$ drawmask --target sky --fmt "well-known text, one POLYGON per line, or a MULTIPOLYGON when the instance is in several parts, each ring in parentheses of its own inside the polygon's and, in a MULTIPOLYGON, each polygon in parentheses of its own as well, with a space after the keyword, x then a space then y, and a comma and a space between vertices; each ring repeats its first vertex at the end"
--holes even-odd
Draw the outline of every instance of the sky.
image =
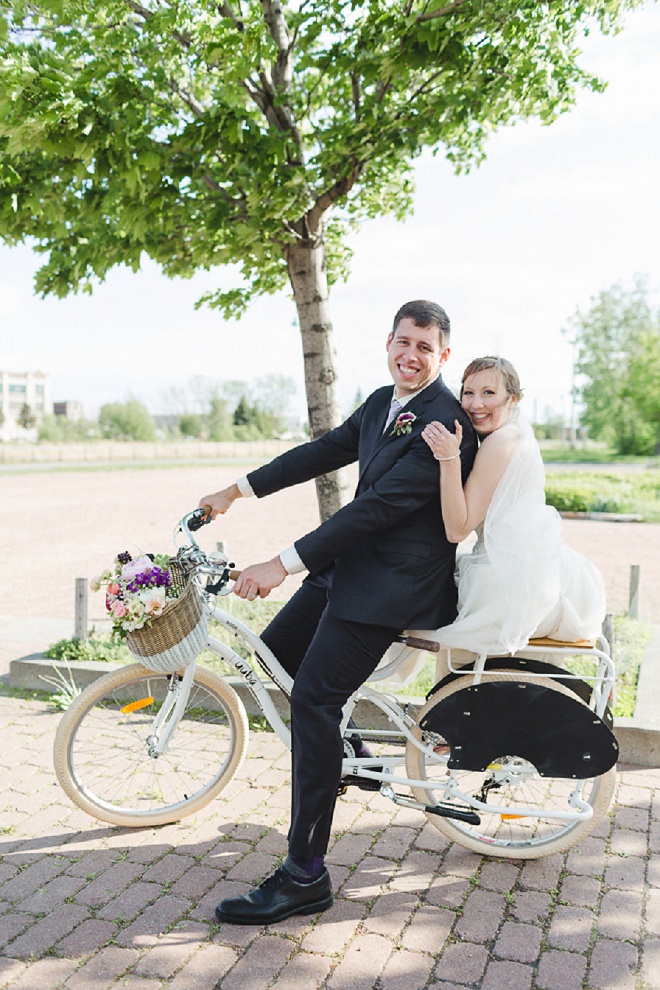
MULTIPOLYGON (((475 356, 497 353, 509 358, 518 369, 525 392, 524 405, 530 418, 543 419, 549 410, 570 422, 573 352, 569 336, 561 332, 578 308, 584 312, 598 293, 619 282, 630 288, 637 273, 647 277, 651 304, 660 309, 660 112, 660 3, 629 13, 623 32, 611 38, 593 34, 586 41, 581 64, 609 82, 605 94, 581 93, 576 107, 547 128, 530 121, 497 131, 488 142, 485 163, 467 175, 456 176, 441 154, 424 153, 416 168, 415 213, 403 224, 388 218, 366 221, 350 240, 354 253, 349 280, 332 288, 331 308, 342 411, 349 412, 358 389, 365 395, 388 381, 384 344, 395 312, 405 300, 429 297, 444 306, 452 321, 452 354, 442 373, 450 386, 457 386, 464 366, 475 356)), ((27 246, 0 247, 0 371, 42 370, 52 375, 54 400, 81 400, 89 417, 104 403, 138 397, 154 412, 172 412, 167 395, 199 375, 218 381, 237 379, 250 381, 271 373, 288 375, 297 383, 291 411, 304 413, 303 358, 294 305, 286 292, 255 300, 242 320, 226 323, 217 311, 193 308, 203 291, 231 283, 223 270, 201 274, 190 280, 167 280, 148 259, 139 274, 116 268, 94 294, 42 300, 33 294, 33 279, 40 260, 27 246)))

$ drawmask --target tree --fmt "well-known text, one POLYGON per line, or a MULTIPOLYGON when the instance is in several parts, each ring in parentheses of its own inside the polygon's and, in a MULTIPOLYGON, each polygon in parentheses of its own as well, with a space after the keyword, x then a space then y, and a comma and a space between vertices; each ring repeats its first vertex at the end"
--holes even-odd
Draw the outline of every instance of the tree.
POLYGON ((276 424, 275 417, 257 402, 251 403, 246 396, 242 395, 233 413, 233 421, 238 439, 256 439, 262 437, 272 437, 276 431, 276 424))
POLYGON ((99 412, 99 427, 103 436, 108 439, 121 440, 154 441, 156 437, 153 421, 146 407, 136 399, 130 399, 123 403, 109 403, 102 406, 99 412))
POLYGON ((183 413, 179 419, 179 429, 182 435, 187 437, 198 438, 202 436, 203 429, 202 424, 202 417, 196 413, 183 413))
POLYGON ((571 334, 577 348, 575 370, 585 381, 577 387, 585 407, 581 420, 589 429, 592 437, 606 441, 622 454, 650 454, 660 441, 660 314, 652 312, 648 300, 645 279, 637 277, 633 289, 627 292, 620 284, 603 291, 594 300, 585 314, 578 309, 571 319, 566 332, 571 334))
POLYGON ((220 381, 202 376, 194 376, 185 387, 168 388, 162 397, 167 406, 179 420, 179 429, 183 434, 193 428, 193 435, 206 437, 212 440, 226 440, 241 439, 235 432, 234 425, 251 426, 247 439, 275 436, 284 429, 286 412, 296 389, 294 380, 286 375, 270 374, 256 379, 251 388, 245 381, 235 380, 220 381))
POLYGON ((85 419, 75 420, 69 420, 66 416, 54 415, 45 415, 39 423, 38 436, 38 441, 55 443, 68 442, 79 442, 99 438, 99 431, 98 424, 90 420, 85 419))
POLYGON ((292 398, 296 393, 296 384, 294 379, 288 375, 271 373, 256 379, 253 390, 258 406, 269 416, 271 434, 285 431, 287 427, 287 416, 289 412, 292 398))
MULTIPOLYGON (((38 293, 60 295, 88 289, 118 263, 138 269, 144 253, 160 264, 167 276, 190 277, 196 270, 238 263, 243 283, 207 294, 202 300, 231 317, 241 313, 253 295, 292 287, 303 346, 310 433, 317 437, 338 421, 328 287, 349 270, 345 231, 352 222, 388 212, 402 219, 412 206, 412 163, 425 147, 443 146, 458 171, 483 159, 486 137, 498 126, 536 116, 547 124, 573 104, 577 87, 601 88, 601 83, 578 66, 580 31, 594 26, 613 31, 620 13, 642 0, 435 0, 230 0, 17 0, 4 4, 0 29, 0 235, 10 245, 30 237, 47 259, 35 279, 38 293)), ((342 504, 338 482, 320 478, 316 485, 324 517, 342 504)))
POLYGON ((17 424, 22 428, 26 430, 33 428, 36 424, 36 417, 28 403, 24 403, 17 418, 17 424))
POLYGON ((660 319, 656 315, 656 327, 641 333, 629 361, 629 374, 632 394, 640 415, 646 422, 655 426, 655 453, 660 453, 660 319))
POLYGON ((221 441, 225 441, 234 439, 234 435, 232 417, 228 409, 226 400, 216 393, 211 397, 207 417, 209 436, 210 440, 221 441))
POLYGON ((550 407, 546 407, 544 414, 544 421, 534 423, 533 427, 536 438, 540 440, 562 440, 564 437, 564 432, 565 424, 563 415, 555 412, 550 407))

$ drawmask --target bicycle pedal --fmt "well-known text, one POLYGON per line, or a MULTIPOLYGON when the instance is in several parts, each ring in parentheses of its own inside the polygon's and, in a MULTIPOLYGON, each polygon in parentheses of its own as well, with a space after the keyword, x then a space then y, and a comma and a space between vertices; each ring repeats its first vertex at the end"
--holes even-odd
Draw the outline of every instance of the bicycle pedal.
MULTIPOLYGON (((382 781, 369 778, 361 777, 357 775, 347 775, 342 777, 338 789, 338 795, 340 796, 346 793, 348 786, 352 785, 356 786, 360 789, 368 791, 379 791, 381 786, 382 781)), ((378 772, 382 772, 382 766, 374 766, 372 770, 378 772)))

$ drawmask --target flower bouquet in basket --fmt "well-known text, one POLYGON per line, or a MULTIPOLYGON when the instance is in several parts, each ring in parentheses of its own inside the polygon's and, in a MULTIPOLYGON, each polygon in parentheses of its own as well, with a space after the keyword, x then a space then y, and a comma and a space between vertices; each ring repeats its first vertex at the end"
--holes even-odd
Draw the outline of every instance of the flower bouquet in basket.
POLYGON ((127 646, 134 656, 147 666, 160 671, 173 671, 192 662, 205 645, 207 636, 207 619, 200 593, 190 576, 185 574, 179 561, 166 555, 145 554, 133 559, 127 551, 116 556, 113 570, 107 570, 90 582, 92 591, 106 587, 106 606, 112 618, 113 634, 126 639, 127 646))

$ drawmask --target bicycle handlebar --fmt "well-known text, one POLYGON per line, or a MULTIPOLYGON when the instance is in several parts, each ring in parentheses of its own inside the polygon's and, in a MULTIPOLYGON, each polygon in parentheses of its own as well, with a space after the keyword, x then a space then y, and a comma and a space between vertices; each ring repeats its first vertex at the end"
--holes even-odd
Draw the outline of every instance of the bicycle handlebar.
POLYGON ((195 532, 199 530, 204 525, 211 523, 211 506, 205 505, 195 510, 184 517, 185 521, 190 520, 187 524, 189 530, 195 532))
POLYGON ((236 581, 242 572, 223 561, 216 561, 209 559, 204 551, 199 547, 195 538, 192 534, 211 521, 210 506, 203 506, 188 513, 181 519, 175 532, 183 532, 190 546, 194 551, 193 557, 188 559, 194 560, 200 573, 210 574, 226 568, 223 578, 225 582, 229 580, 236 581))

